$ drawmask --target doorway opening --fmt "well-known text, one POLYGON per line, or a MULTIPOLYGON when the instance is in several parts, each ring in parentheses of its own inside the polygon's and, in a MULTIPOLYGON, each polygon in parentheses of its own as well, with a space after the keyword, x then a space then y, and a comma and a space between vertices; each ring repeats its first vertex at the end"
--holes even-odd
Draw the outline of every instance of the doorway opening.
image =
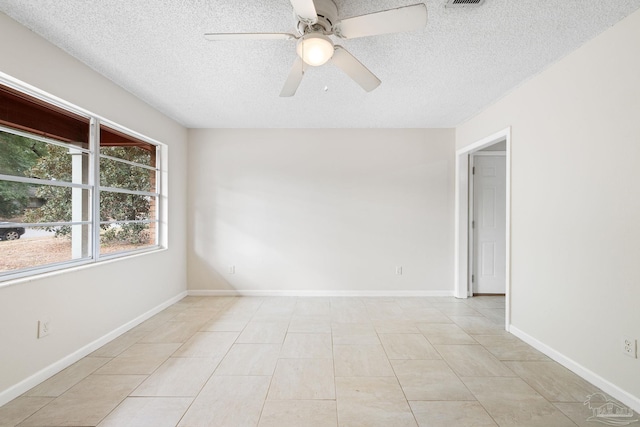
MULTIPOLYGON (((474 295, 474 283, 478 280, 477 272, 484 268, 486 273, 497 273, 504 278, 498 293, 505 293, 505 329, 509 331, 510 319, 510 183, 511 179, 510 162, 510 127, 456 151, 455 237, 455 261, 454 282, 455 296, 459 298, 467 298, 474 295), (487 167, 485 159, 481 161, 489 171, 499 172, 500 164, 500 155, 504 163, 504 182, 502 188, 490 180, 489 190, 482 196, 485 202, 504 198, 504 202, 492 205, 495 212, 491 212, 488 204, 474 196, 473 163, 480 158, 494 158, 487 167), (499 237, 504 243, 503 248, 498 248, 491 242, 491 238, 482 237, 485 241, 485 259, 478 259, 478 234, 474 232, 475 221, 474 216, 480 208, 484 209, 485 218, 480 220, 500 221, 499 237)), ((489 293, 495 283, 484 289, 489 293)), ((491 175, 488 171, 485 175, 491 175)))
POLYGON ((506 247, 505 236, 506 194, 506 142, 502 141, 470 154, 469 211, 469 272, 471 276, 470 295, 502 295, 506 294, 505 273, 505 251, 506 247))

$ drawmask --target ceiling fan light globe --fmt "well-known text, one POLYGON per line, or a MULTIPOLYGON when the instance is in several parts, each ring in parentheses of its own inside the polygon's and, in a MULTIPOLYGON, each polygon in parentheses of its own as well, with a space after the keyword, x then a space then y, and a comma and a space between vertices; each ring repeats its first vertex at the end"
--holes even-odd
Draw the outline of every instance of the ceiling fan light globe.
POLYGON ((308 34, 301 38, 298 42, 296 50, 299 57, 307 64, 313 66, 319 66, 325 64, 333 56, 334 50, 334 44, 330 38, 321 34, 308 34))

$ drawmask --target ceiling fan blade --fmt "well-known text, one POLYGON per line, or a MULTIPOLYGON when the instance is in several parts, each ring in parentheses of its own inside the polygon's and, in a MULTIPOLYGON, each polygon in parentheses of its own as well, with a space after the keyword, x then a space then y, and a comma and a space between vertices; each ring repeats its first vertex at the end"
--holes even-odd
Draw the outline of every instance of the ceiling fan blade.
POLYGON ((308 24, 315 24, 318 19, 316 9, 313 0, 290 0, 292 6, 297 16, 304 22, 308 24))
POLYGON ((302 80, 304 73, 304 63, 301 58, 297 57, 295 62, 284 85, 280 94, 280 97, 289 97, 293 96, 296 92, 302 80))
POLYGON ((208 33, 204 35, 206 39, 212 41, 224 41, 247 40, 289 40, 298 38, 295 35, 287 33, 208 33))
POLYGON ((427 22, 427 9, 424 3, 403 7, 345 19, 337 23, 334 31, 337 36, 348 39, 376 35, 410 31, 420 29, 425 27, 427 22))
POLYGON ((365 91, 370 92, 379 86, 381 82, 377 77, 344 48, 342 46, 336 45, 334 54, 330 60, 331 63, 335 65, 343 71, 364 89, 365 91))

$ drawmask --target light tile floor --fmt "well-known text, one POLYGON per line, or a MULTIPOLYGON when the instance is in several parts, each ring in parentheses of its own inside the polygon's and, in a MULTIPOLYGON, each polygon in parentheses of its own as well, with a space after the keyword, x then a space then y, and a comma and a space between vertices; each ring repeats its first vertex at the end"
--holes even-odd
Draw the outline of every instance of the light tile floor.
POLYGON ((217 426, 297 426, 520 426, 587 426, 591 411, 582 402, 598 389, 508 333, 503 329, 504 297, 476 297, 466 300, 447 298, 187 297, 11 402, 0 408, 0 426, 217 426))

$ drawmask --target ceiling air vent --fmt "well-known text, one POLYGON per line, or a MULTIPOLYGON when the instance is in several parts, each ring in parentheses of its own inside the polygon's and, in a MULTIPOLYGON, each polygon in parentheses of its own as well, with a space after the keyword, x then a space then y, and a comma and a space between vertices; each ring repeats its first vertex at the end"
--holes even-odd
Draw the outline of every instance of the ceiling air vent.
POLYGON ((447 0, 445 7, 478 7, 484 4, 485 0, 447 0))

